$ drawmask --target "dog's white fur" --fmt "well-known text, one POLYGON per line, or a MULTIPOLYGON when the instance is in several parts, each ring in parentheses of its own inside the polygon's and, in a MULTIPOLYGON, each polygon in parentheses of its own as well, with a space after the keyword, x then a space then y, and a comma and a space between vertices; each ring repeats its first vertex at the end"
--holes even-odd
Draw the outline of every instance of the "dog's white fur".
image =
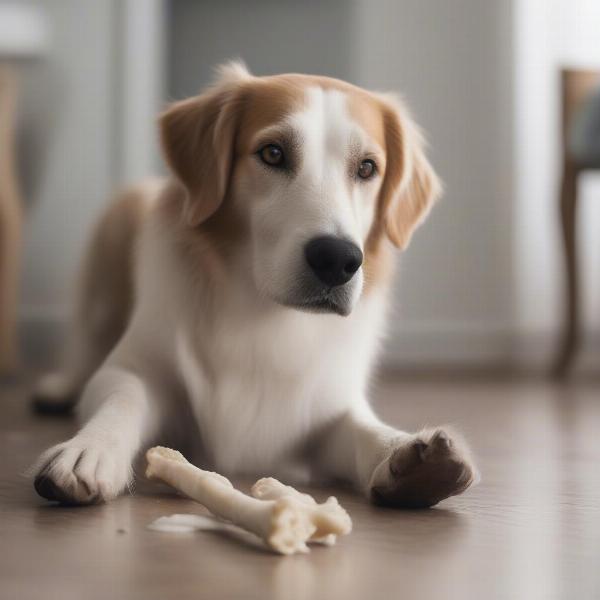
MULTIPOLYGON (((350 106, 355 89, 348 85, 320 85, 319 79, 297 77, 292 84, 300 89, 300 102, 279 120, 253 132, 253 147, 290 131, 300 157, 293 177, 272 173, 252 156, 241 167, 231 166, 231 182, 208 198, 199 196, 167 147, 166 152, 176 179, 145 184, 132 189, 112 207, 97 233, 85 275, 83 296, 64 369, 41 382, 40 393, 49 403, 77 393, 94 370, 78 407, 84 427, 71 439, 45 452, 38 465, 41 478, 52 481, 54 498, 80 503, 113 498, 130 483, 135 455, 171 430, 189 439, 200 437, 204 462, 225 473, 282 474, 301 464, 315 472, 350 481, 367 493, 374 487, 393 486, 399 472, 389 463, 414 445, 421 453, 429 441, 450 439, 443 431, 408 434, 381 423, 367 402, 367 384, 383 329, 390 276, 377 274, 390 245, 380 230, 373 255, 373 276, 360 270, 345 287, 345 315, 308 313, 288 306, 306 267, 302 248, 312 237, 329 234, 352 240, 367 256, 375 227, 391 217, 378 214, 390 150, 367 129, 350 106), (222 209, 219 194, 235 207, 243 228, 233 241, 226 235, 209 248, 204 237, 189 238, 222 209), (374 157, 381 173, 372 180, 356 182, 347 174, 350 149, 355 155, 374 157), (117 284, 114 279, 135 240, 133 270, 135 282, 133 298, 127 298, 127 269, 117 284), (201 266, 202 253, 226 253, 226 262, 211 259, 201 266), (126 221, 123 233, 111 233, 126 221)), ((422 142, 404 109, 379 96, 370 95, 394 111, 403 124, 403 172, 390 202, 418 202, 412 197, 410 177, 421 178, 422 203, 390 235, 398 245, 405 244, 413 228, 423 219, 439 187, 422 153, 422 142)), ((264 79, 252 77, 241 65, 225 68, 218 83, 206 93, 231 95, 237 87, 264 79)), ((458 493, 472 481, 474 469, 461 484, 442 496, 458 493)), ((216 123, 215 145, 231 122, 216 123)), ((228 173, 212 173, 204 176, 229 178, 228 173)), ((460 459, 469 466, 466 454, 460 450, 460 459)))

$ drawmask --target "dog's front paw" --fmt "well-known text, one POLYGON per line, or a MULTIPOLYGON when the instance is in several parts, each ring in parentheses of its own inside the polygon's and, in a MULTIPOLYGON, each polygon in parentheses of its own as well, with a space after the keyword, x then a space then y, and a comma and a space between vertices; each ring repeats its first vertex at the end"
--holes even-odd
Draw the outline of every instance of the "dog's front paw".
POLYGON ((437 428, 423 430, 393 450, 391 454, 375 468, 369 487, 370 498, 375 504, 388 506, 408 508, 423 508, 430 507, 447 498, 461 493, 478 480, 478 472, 470 457, 470 453, 465 443, 458 435, 449 433, 447 429, 437 428))
POLYGON ((34 487, 39 495, 49 500, 71 505, 100 503, 116 497, 128 484, 131 478, 131 463, 122 457, 118 449, 85 442, 76 438, 48 449, 40 458, 35 469, 34 487))

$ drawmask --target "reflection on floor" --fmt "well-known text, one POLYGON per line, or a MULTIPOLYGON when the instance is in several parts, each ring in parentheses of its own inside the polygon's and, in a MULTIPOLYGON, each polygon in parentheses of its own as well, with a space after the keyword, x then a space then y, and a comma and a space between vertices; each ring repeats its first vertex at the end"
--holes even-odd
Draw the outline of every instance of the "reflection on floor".
MULTIPOLYGON (((484 478, 477 487, 428 511, 397 511, 372 508, 353 494, 336 492, 356 523, 354 532, 332 549, 316 549, 309 555, 279 558, 209 531, 179 536, 150 531, 145 526, 158 516, 179 512, 203 512, 195 505, 142 482, 133 496, 126 496, 106 506, 77 509, 51 507, 36 497, 23 473, 40 450, 72 434, 74 421, 35 418, 27 412, 27 383, 0 386, 0 597, 5 598, 93 598, 243 598, 295 600, 389 598, 424 599, 477 598, 494 599, 599 598, 600 590, 600 382, 588 381, 559 386, 545 381, 449 377, 411 379, 388 377, 374 389, 376 408, 389 421, 408 430, 447 422, 458 426, 471 442, 484 478)), ((314 490, 321 499, 331 490, 314 490)))

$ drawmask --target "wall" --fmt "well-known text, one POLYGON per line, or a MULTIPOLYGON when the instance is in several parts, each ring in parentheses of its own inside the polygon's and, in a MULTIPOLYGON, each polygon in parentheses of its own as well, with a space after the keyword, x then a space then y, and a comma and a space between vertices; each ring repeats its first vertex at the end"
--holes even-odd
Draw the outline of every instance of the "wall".
MULTIPOLYGON (((600 4, 595 0, 516 0, 515 25, 518 58, 515 62, 515 166, 516 188, 514 223, 516 255, 515 268, 515 286, 517 313, 516 327, 521 333, 524 355, 537 355, 537 360, 547 362, 552 352, 561 315, 562 283, 562 259, 558 223, 558 197, 560 178, 560 68, 566 66, 600 68, 600 4)), ((586 341, 588 357, 595 361, 599 350, 600 317, 600 246, 597 233, 600 227, 600 182, 596 174, 582 177, 582 195, 578 219, 580 234, 580 264, 583 283, 582 304, 587 332, 586 341)))
POLYGON ((309 2, 304 3, 231 0, 217 4, 178 0, 172 3, 169 93, 174 99, 194 93, 209 80, 213 64, 241 55, 258 75, 286 71, 316 72, 341 77, 372 88, 402 92, 429 136, 432 160, 446 184, 446 194, 403 258, 389 345, 390 361, 403 363, 505 360, 510 349, 508 332, 513 321, 511 245, 512 199, 511 128, 511 4, 461 0, 450 2, 400 2, 392 0, 309 2))
POLYGON ((27 208, 21 317, 26 327, 62 323, 69 304, 74 276, 91 222, 106 200, 114 183, 116 170, 114 107, 114 56, 111 50, 115 45, 113 21, 114 9, 112 1, 83 3, 73 0, 53 0, 51 4, 41 1, 28 3, 42 8, 49 22, 50 37, 48 54, 41 62, 22 65, 22 100, 20 104, 20 153, 23 165, 27 208))
MULTIPOLYGON (((344 0, 293 2, 227 0, 217 3, 172 0, 167 17, 167 100, 191 95, 209 80, 213 64, 241 55, 257 73, 296 71, 326 73, 377 89, 401 91, 428 135, 432 160, 446 184, 446 194, 401 260, 387 358, 393 365, 494 364, 520 359, 544 365, 553 349, 559 319, 560 261, 555 205, 558 157, 558 114, 557 67, 564 61, 600 65, 596 32, 600 29, 599 8, 595 0, 536 0, 420 2, 401 0, 344 0)), ((159 103, 161 0, 133 0, 81 4, 73 0, 33 3, 46 9, 54 35, 46 64, 28 67, 24 70, 23 143, 29 207, 22 315, 25 323, 63 322, 72 282, 88 227, 115 183, 157 168, 153 120, 149 117, 159 103)), ((587 177, 581 217, 583 235, 586 318, 599 330, 600 247, 594 238, 600 218, 597 185, 587 177)))
POLYGON ((397 309, 389 344, 391 360, 406 364, 428 364, 483 363, 505 361, 511 356, 512 296, 512 199, 511 126, 512 118, 511 65, 512 29, 510 3, 457 0, 450 2, 398 2, 391 0, 359 3, 357 29, 361 43, 356 80, 369 88, 401 90, 428 136, 432 161, 445 183, 446 193, 401 260, 397 289, 397 309))
POLYGON ((25 354, 31 360, 45 360, 48 353, 54 355, 70 311, 76 275, 91 227, 117 186, 157 172, 161 167, 154 119, 163 101, 163 34, 166 30, 163 0, 107 0, 102 2, 82 3, 75 0, 54 0, 50 3, 40 1, 27 3, 41 9, 47 20, 50 33, 49 52, 41 61, 21 65, 22 96, 19 133, 20 153, 28 212, 26 221, 24 269, 20 313, 25 354))
POLYGON ((177 99, 194 94, 211 80, 213 67, 222 62, 234 58, 243 58, 251 70, 259 74, 270 74, 284 72, 308 72, 352 79, 356 45, 354 23, 356 4, 353 0, 341 0, 292 2, 229 0, 217 3, 174 0, 170 5, 170 44, 168 91, 170 99, 177 99))

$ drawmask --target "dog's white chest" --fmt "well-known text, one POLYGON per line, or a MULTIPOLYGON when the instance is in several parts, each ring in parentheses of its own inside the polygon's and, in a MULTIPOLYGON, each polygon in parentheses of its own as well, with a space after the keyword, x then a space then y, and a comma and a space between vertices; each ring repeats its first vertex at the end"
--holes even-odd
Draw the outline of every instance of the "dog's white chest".
POLYGON ((198 423, 207 457, 216 469, 226 472, 272 473, 299 449, 309 433, 346 410, 363 393, 376 340, 377 323, 383 311, 380 299, 375 298, 370 303, 361 303, 353 315, 344 319, 336 315, 315 315, 286 309, 268 318, 252 318, 248 314, 233 315, 220 325, 191 336, 189 328, 182 328, 177 338, 177 361, 187 394, 198 423))
POLYGON ((278 331, 268 325, 250 323, 236 330, 221 331, 218 339, 203 338, 200 349, 184 333, 178 336, 177 346, 178 362, 190 402, 197 420, 208 457, 216 468, 225 472, 269 472, 291 452, 311 426, 329 412, 328 406, 319 406, 317 402, 319 395, 316 390, 321 384, 324 362, 317 351, 319 338, 306 329, 293 337, 284 325, 278 331))

